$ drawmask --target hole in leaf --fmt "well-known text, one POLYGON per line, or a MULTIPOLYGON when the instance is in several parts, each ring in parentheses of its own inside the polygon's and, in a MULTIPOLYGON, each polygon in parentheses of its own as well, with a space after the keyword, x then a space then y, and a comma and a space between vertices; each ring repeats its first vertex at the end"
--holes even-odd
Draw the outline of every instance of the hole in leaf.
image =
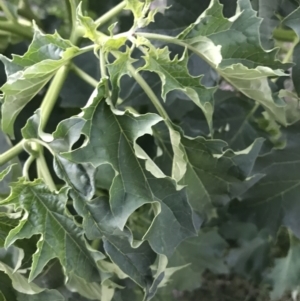
POLYGON ((82 146, 83 146, 84 143, 87 138, 84 134, 81 134, 79 138, 73 145, 71 149, 74 150, 80 148, 82 146))

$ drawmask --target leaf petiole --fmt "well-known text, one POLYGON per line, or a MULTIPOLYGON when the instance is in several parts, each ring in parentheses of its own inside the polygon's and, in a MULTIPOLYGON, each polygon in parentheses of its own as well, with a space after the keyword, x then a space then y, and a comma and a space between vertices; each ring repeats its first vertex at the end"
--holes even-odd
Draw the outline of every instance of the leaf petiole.
POLYGON ((80 68, 78 67, 73 63, 71 63, 71 71, 72 71, 79 77, 91 86, 96 88, 98 84, 98 81, 96 80, 95 79, 80 68))
POLYGON ((132 76, 141 87, 149 98, 157 110, 160 115, 166 120, 169 121, 170 119, 167 113, 161 104, 159 100, 151 88, 148 84, 144 79, 131 64, 128 64, 128 69, 130 72, 132 76))
POLYGON ((22 172, 23 177, 24 177, 28 180, 30 180, 29 175, 29 171, 30 167, 34 161, 36 159, 34 155, 30 155, 28 159, 26 161, 23 167, 22 172))
POLYGON ((101 24, 102 25, 109 21, 115 16, 119 14, 124 8, 126 6, 126 2, 124 1, 122 1, 122 2, 106 13, 100 17, 95 21, 95 23, 97 26, 98 28, 101 24))
POLYGON ((51 175, 49 169, 42 151, 40 151, 40 153, 36 161, 38 168, 39 169, 45 182, 51 191, 56 191, 56 187, 51 175))

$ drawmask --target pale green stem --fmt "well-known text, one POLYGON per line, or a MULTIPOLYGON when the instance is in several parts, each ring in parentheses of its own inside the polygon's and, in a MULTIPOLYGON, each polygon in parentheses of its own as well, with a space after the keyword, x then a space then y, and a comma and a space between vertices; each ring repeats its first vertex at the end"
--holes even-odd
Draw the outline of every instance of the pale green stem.
POLYGON ((83 54, 90 51, 94 50, 95 46, 94 44, 80 48, 80 50, 78 54, 75 55, 77 56, 83 54))
POLYGON ((74 34, 75 34, 77 26, 76 9, 76 5, 75 0, 68 0, 70 5, 69 4, 71 18, 72 26, 72 32, 71 37, 73 33, 74 34))
POLYGON ((55 105, 57 99, 67 76, 68 75, 69 67, 70 66, 66 65, 60 68, 53 79, 48 89, 43 101, 41 105, 41 127, 42 131, 44 129, 46 124, 55 105))
POLYGON ((167 121, 170 121, 170 119, 167 113, 161 104, 159 100, 151 88, 148 84, 144 79, 131 64, 127 64, 128 69, 130 72, 130 73, 132 76, 141 87, 149 98, 155 107, 158 112, 161 116, 163 118, 167 121))
POLYGON ((15 17, 11 12, 7 6, 4 0, 0 0, 0 5, 7 19, 13 23, 17 23, 17 19, 15 17))
POLYGON ((1 166, 11 160, 15 157, 19 155, 23 150, 23 140, 17 144, 4 153, 0 155, 0 166, 1 166))
POLYGON ((71 65, 71 71, 72 71, 83 80, 91 86, 96 88, 98 85, 98 81, 96 80, 80 68, 78 67, 73 63, 71 65))
POLYGON ((289 49, 284 58, 282 62, 284 63, 288 63, 291 59, 291 58, 293 55, 294 49, 297 44, 298 44, 299 40, 299 38, 297 37, 295 37, 293 44, 289 49))
POLYGON ((124 8, 126 6, 126 2, 124 1, 122 1, 122 2, 106 13, 96 20, 95 22, 97 26, 98 27, 106 23, 111 20, 114 16, 118 15, 124 8))
POLYGON ((56 191, 56 187, 49 170, 44 156, 42 152, 40 152, 40 154, 38 158, 37 159, 37 163, 40 167, 40 170, 42 174, 44 181, 47 185, 51 191, 56 191))
MULTIPOLYGON (((107 75, 106 65, 105 56, 104 52, 100 49, 99 54, 100 68, 101 74, 101 78, 106 79, 107 79, 108 76, 107 75)), ((107 80, 105 83, 106 96, 109 96, 109 88, 107 80)))
POLYGON ((51 156, 55 156, 55 153, 54 153, 49 145, 43 141, 35 138, 31 138, 33 139, 29 139, 25 141, 29 143, 33 142, 37 144, 39 148, 41 146, 42 146, 48 149, 48 151, 53 155, 51 156))
POLYGON ((23 167, 22 173, 23 177, 24 177, 28 180, 30 180, 29 175, 29 171, 30 167, 34 161, 35 160, 35 156, 31 155, 30 155, 28 159, 26 161, 23 167))
POLYGON ((19 23, 14 23, 10 21, 0 21, 0 30, 6 31, 11 33, 22 37, 28 39, 32 39, 33 35, 33 32, 31 27, 18 24, 19 23))

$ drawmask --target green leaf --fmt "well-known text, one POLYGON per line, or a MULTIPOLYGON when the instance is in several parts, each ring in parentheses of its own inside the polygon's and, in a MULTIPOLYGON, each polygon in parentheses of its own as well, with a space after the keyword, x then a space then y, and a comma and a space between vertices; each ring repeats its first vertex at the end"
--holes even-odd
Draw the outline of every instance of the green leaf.
POLYGON ((260 28, 260 36, 262 44, 265 49, 269 49, 273 47, 274 47, 274 42, 272 39, 272 34, 274 29, 278 26, 279 22, 278 18, 275 15, 279 8, 279 3, 282 1, 278 0, 255 0, 257 1, 252 1, 252 7, 254 4, 254 2, 257 2, 257 7, 253 8, 258 11, 258 16, 263 19, 260 28))
POLYGON ((28 102, 42 89, 58 70, 59 68, 63 66, 73 57, 79 52, 79 49, 73 45, 70 41, 62 39, 56 32, 54 35, 44 34, 37 28, 35 28, 34 38, 27 51, 23 56, 13 55, 12 61, 0 54, 0 60, 4 63, 7 76, 7 82, 1 88, 4 94, 2 109, 2 130, 14 138, 14 133, 13 126, 18 115, 28 102))
POLYGON ((169 178, 154 178, 152 174, 145 167, 146 161, 152 168, 157 169, 153 162, 143 160, 137 157, 136 152, 136 139, 141 136, 148 133, 151 134, 151 127, 160 121, 160 117, 154 114, 138 115, 128 112, 123 112, 112 110, 103 100, 97 106, 92 117, 92 126, 89 139, 89 143, 85 146, 71 152, 64 154, 65 159, 75 162, 86 163, 90 162, 96 167, 102 164, 111 164, 117 174, 110 189, 110 204, 112 213, 116 219, 119 228, 123 229, 130 215, 137 209, 143 205, 149 203, 155 204, 155 210, 156 216, 145 238, 148 239, 151 246, 157 253, 164 254, 168 256, 173 252, 175 247, 183 240, 188 237, 194 235, 194 226, 192 220, 192 212, 186 198, 185 190, 177 190, 175 183, 169 178), (177 214, 180 210, 184 214, 184 218, 177 214), (111 133, 106 136, 106 132, 109 127, 111 133), (165 230, 162 234, 160 229, 163 226, 165 230), (158 230, 161 235, 157 236, 158 230))
POLYGON ((295 64, 292 69, 292 78, 295 90, 296 90, 298 96, 300 96, 299 80, 300 70, 299 66, 300 62, 299 52, 300 46, 299 40, 300 38, 300 27, 297 21, 299 19, 300 13, 300 8, 298 7, 297 9, 290 14, 283 20, 282 19, 282 24, 289 27, 294 30, 296 34, 298 39, 295 38, 295 44, 298 40, 298 42, 294 49, 293 50, 293 61, 295 64))
POLYGON ((171 276, 170 286, 182 291, 185 290, 192 290, 200 287, 202 275, 206 269, 218 274, 225 274, 229 272, 228 268, 225 264, 223 256, 228 246, 225 240, 220 237, 216 230, 213 229, 209 231, 200 231, 197 237, 186 240, 178 247, 172 257, 170 258, 168 266, 169 268, 181 266, 183 268, 171 276))
POLYGON ((126 237, 111 236, 109 239, 104 239, 104 248, 107 253, 113 262, 121 268, 123 272, 130 276, 137 284, 144 288, 148 290, 152 281, 150 266, 155 262, 156 254, 152 251, 147 242, 144 243, 135 249, 131 246, 126 237))
POLYGON ((154 21, 154 17, 156 13, 156 11, 149 11, 151 3, 154 0, 146 0, 142 1, 138 0, 125 0, 126 4, 125 9, 131 10, 134 16, 134 21, 135 25, 139 28, 147 26, 149 24, 154 21))
POLYGON ((99 277, 93 253, 88 250, 87 245, 82 235, 82 229, 78 227, 72 218, 66 211, 65 207, 67 199, 67 190, 63 189, 60 193, 51 193, 46 186, 40 179, 33 182, 26 182, 23 178, 17 183, 12 184, 12 194, 1 204, 8 205, 14 205, 16 210, 20 209, 27 218, 20 221, 19 225, 10 232, 5 242, 6 247, 10 246, 16 241, 20 239, 29 238, 35 234, 41 235, 37 245, 37 251, 33 256, 32 265, 29 280, 33 280, 36 276, 40 274, 47 263, 54 258, 58 258, 65 271, 66 275, 75 274, 90 281, 96 281, 99 277))
POLYGON ((0 172, 0 181, 1 181, 9 174, 11 170, 14 165, 14 164, 7 166, 5 169, 0 172))
POLYGON ((261 46, 259 34, 260 19, 256 17, 256 13, 251 7, 250 1, 246 0, 239 0, 236 15, 230 19, 223 18, 222 7, 217 0, 213 0, 207 10, 190 26, 177 37, 194 52, 204 59, 231 85, 245 95, 261 104, 276 120, 285 125, 296 120, 293 116, 287 116, 285 111, 288 106, 283 100, 278 98, 271 90, 268 83, 268 77, 286 76, 279 68, 286 69, 289 65, 280 63, 276 58, 277 50, 265 51, 261 46))
POLYGON ((4 247, 6 237, 7 237, 10 231, 18 225, 18 220, 15 220, 7 217, 7 216, 4 212, 0 212, 0 248, 4 247))
MULTIPOLYGON (((198 212, 201 216, 205 216, 209 219, 216 216, 216 206, 225 206, 232 200, 241 195, 261 179, 262 174, 251 175, 252 169, 261 149, 263 143, 263 139, 258 139, 251 145, 247 148, 235 153, 231 150, 224 151, 228 144, 221 140, 207 140, 203 137, 189 138, 180 133, 179 143, 178 145, 183 153, 183 161, 179 169, 185 171, 181 173, 173 170, 173 177, 177 180, 180 185, 186 186, 186 189, 189 201, 194 210, 198 212)), ((156 131, 155 136, 160 142, 165 161, 173 160, 169 144, 171 144, 169 137, 165 137, 165 132, 157 133, 156 131)), ((174 161, 179 165, 179 160, 174 157, 174 161)), ((169 168, 172 163, 168 163, 169 168)))
MULTIPOLYGON (((154 262, 156 255, 151 249, 147 242, 142 245, 133 247, 133 240, 132 235, 128 229, 121 231, 118 227, 118 222, 111 212, 107 196, 99 197, 90 201, 95 191, 94 182, 93 184, 95 168, 88 163, 81 164, 77 164, 67 160, 57 153, 64 151, 69 151, 79 137, 82 128, 84 124, 82 119, 78 118, 71 118, 61 122, 57 128, 53 135, 54 140, 49 144, 55 152, 54 168, 58 176, 65 181, 67 185, 71 188, 70 195, 74 201, 74 206, 79 215, 83 216, 83 226, 86 236, 91 240, 102 239, 104 244, 105 251, 121 270, 142 287, 144 288, 147 296, 152 282, 152 274, 149 266, 154 262), (72 173, 68 172, 72 169, 72 173)), ((86 290, 80 293, 88 296, 86 290)), ((80 282, 76 278, 76 283, 80 282)))
POLYGON ((162 98, 166 101, 166 95, 173 90, 179 90, 186 94, 195 104, 201 108, 205 115, 210 128, 212 131, 213 100, 214 88, 207 89, 200 83, 202 77, 194 77, 190 75, 187 67, 188 61, 188 56, 186 50, 180 59, 176 56, 172 61, 170 58, 170 53, 167 47, 160 49, 152 49, 143 57, 146 63, 140 70, 146 70, 157 73, 160 77, 162 82, 162 98))
POLYGON ((0 270, 6 273, 12 281, 12 285, 14 289, 18 292, 17 294, 20 301, 31 300, 60 301, 64 301, 66 300, 58 291, 54 290, 47 290, 40 287, 33 283, 29 283, 27 279, 20 273, 15 271, 4 263, 0 262, 0 270))
POLYGON ((108 71, 110 76, 110 80, 112 87, 112 93, 111 98, 114 105, 117 101, 119 96, 120 86, 120 82, 121 78, 125 75, 127 75, 131 76, 131 74, 128 69, 128 64, 134 63, 136 60, 131 58, 131 52, 130 48, 127 47, 125 52, 117 52, 117 59, 112 63, 107 65, 108 71))
POLYGON ((232 212, 236 214, 244 220, 255 223, 259 229, 267 228, 274 237, 282 224, 290 228, 296 236, 300 237, 300 225, 298 221, 297 215, 299 203, 299 193, 300 180, 298 171, 299 159, 298 145, 299 137, 299 122, 293 126, 289 127, 288 131, 284 131, 287 141, 285 149, 274 149, 269 153, 264 154, 258 158, 255 166, 255 170, 266 175, 257 183, 251 188, 240 198, 241 202, 236 202, 232 208, 232 212))
POLYGON ((80 5, 77 10, 77 19, 84 30, 84 37, 88 38, 94 42, 95 44, 95 50, 100 46, 102 50, 106 52, 106 51, 117 50, 126 43, 126 37, 122 37, 116 38, 111 34, 111 36, 109 37, 105 35, 96 29, 100 26, 93 19, 89 17, 82 14, 81 5, 80 5))
POLYGON ((288 291, 292 291, 297 289, 299 285, 300 268, 299 261, 296 259, 299 258, 300 250, 300 240, 291 234, 290 239, 290 244, 291 242, 290 248, 286 257, 275 260, 275 265, 268 275, 268 279, 272 280, 273 288, 271 292, 271 296, 272 300, 277 300, 281 298, 284 294, 284 293, 288 291))
POLYGON ((220 235, 227 240, 234 242, 234 246, 228 253, 226 260, 229 267, 238 274, 250 279, 260 279, 260 276, 268 266, 269 262, 270 240, 267 231, 258 231, 256 226, 250 223, 238 222, 230 221, 230 222, 223 224, 220 229, 220 235))
MULTIPOLYGON (((19 176, 21 176, 21 165, 18 158, 16 157, 0 167, 0 198, 7 197, 7 196, 10 192, 9 186, 11 181, 16 181, 19 176)), ((5 152, 9 150, 12 146, 12 145, 7 136, 0 130, 0 155, 5 152)))

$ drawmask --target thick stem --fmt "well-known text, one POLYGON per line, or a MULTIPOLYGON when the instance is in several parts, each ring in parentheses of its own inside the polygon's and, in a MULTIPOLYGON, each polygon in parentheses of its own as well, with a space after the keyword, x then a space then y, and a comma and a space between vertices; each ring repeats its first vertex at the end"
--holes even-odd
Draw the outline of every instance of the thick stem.
POLYGON ((280 41, 291 42, 293 42, 296 37, 296 35, 294 31, 292 30, 288 30, 280 28, 276 28, 273 32, 273 38, 280 41))
POLYGON ((11 33, 22 37, 28 39, 32 39, 33 35, 33 32, 31 27, 21 25, 17 23, 15 23, 8 21, 0 21, 0 30, 6 31, 11 33))
POLYGON ((72 29, 70 39, 72 41, 77 41, 79 36, 78 27, 77 27, 76 10, 76 5, 75 0, 69 0, 70 8, 71 19, 72 25, 72 29))
POLYGON ((65 65, 59 69, 52 81, 48 89, 41 106, 41 127, 42 131, 44 129, 56 102, 57 99, 64 83, 67 77, 69 69, 69 65, 65 65))
POLYGON ((1 166, 6 163, 13 159, 15 157, 19 155, 23 150, 23 140, 17 144, 4 153, 0 155, 0 166, 1 166))
POLYGON ((122 1, 122 2, 106 13, 96 20, 95 22, 97 26, 98 27, 106 23, 111 20, 114 16, 118 15, 124 8, 126 6, 126 2, 124 1, 122 1))
POLYGON ((71 71, 72 71, 83 80, 91 86, 96 88, 98 85, 98 81, 96 80, 80 68, 78 67, 73 63, 71 65, 71 71))

